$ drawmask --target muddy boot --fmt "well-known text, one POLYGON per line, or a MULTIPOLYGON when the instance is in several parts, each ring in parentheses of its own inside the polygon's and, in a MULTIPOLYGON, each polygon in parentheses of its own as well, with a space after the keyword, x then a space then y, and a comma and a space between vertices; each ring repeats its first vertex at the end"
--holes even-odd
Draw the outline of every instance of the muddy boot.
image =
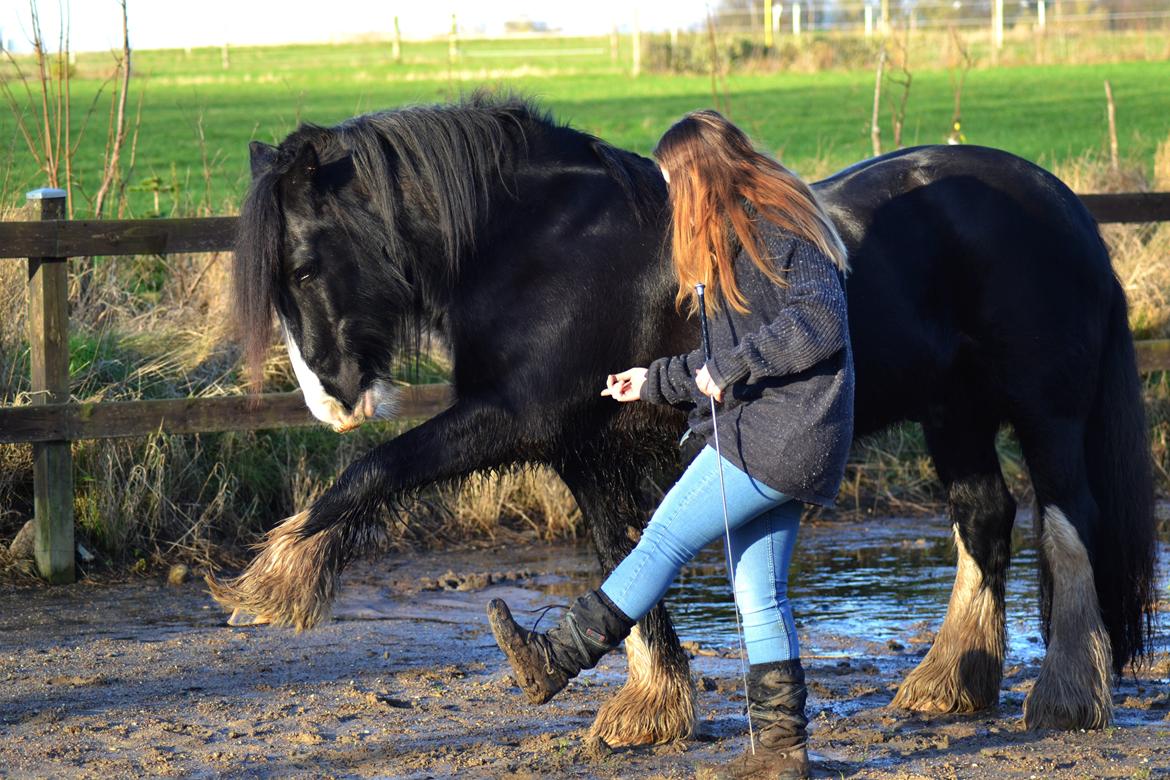
POLYGON ((490 624, 497 642, 511 663, 518 684, 534 704, 546 703, 583 669, 593 668, 602 656, 618 645, 629 633, 634 624, 598 589, 581 596, 547 634, 524 629, 515 622, 505 602, 494 598, 487 607, 490 624))
POLYGON ((807 749, 807 720, 804 711, 807 692, 803 670, 799 659, 787 661, 750 666, 748 683, 749 707, 756 738, 756 749, 754 755, 750 750, 728 763, 721 765, 706 765, 699 768, 696 776, 701 780, 804 780, 810 776, 807 749))

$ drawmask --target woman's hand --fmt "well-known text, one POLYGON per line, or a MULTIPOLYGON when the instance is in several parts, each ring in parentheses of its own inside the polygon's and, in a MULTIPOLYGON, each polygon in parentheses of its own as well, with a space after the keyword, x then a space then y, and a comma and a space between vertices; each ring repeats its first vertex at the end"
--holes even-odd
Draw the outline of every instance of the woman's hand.
POLYGON ((696 384, 699 390, 705 395, 712 398, 717 402, 722 403, 722 390, 712 380, 705 364, 696 374, 696 384))
POLYGON ((607 377, 606 389, 601 392, 601 396, 609 396, 620 402, 630 402, 640 400, 640 391, 646 380, 648 369, 643 367, 635 367, 616 374, 612 374, 607 377))

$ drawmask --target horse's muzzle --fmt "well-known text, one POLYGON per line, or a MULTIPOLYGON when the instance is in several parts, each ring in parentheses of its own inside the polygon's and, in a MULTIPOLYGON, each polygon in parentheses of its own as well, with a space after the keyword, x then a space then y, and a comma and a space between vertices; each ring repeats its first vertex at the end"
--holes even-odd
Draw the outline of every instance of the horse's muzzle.
POLYGON ((395 416, 398 406, 398 391, 394 386, 379 378, 359 396, 351 413, 346 413, 339 403, 331 411, 329 423, 336 433, 344 433, 357 428, 366 421, 391 419, 395 416))

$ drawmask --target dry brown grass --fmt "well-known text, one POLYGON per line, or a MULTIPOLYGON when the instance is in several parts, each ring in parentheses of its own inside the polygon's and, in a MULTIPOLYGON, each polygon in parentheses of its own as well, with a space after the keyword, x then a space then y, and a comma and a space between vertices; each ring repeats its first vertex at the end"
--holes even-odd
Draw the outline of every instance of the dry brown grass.
MULTIPOLYGON (((379 423, 342 437, 323 429, 309 429, 81 442, 75 444, 76 513, 80 539, 106 563, 142 569, 179 560, 198 563, 241 562, 245 549, 276 521, 305 507, 326 489, 345 465, 399 428, 379 423)), ((243 392, 236 368, 237 354, 225 336, 226 256, 188 255, 166 258, 133 258, 99 263, 96 281, 85 300, 74 299, 72 311, 74 398, 88 400, 217 395, 243 392)), ((400 548, 484 539, 511 541, 521 534, 546 539, 577 538, 581 514, 563 483, 549 469, 529 468, 470 478, 462 486, 437 486, 403 508, 389 521, 388 544, 400 548)), ((855 448, 839 503, 842 510, 865 514, 938 512, 942 496, 918 428, 908 424, 861 443, 855 448)), ((1131 303, 1131 321, 1140 338, 1170 337, 1170 224, 1107 227, 1103 231, 1131 303)), ((28 403, 25 272, 20 262, 0 262, 0 404, 28 403)), ((1057 173, 1080 192, 1170 188, 1170 137, 1160 145, 1152 173, 1129 167, 1114 172, 1104 157, 1087 156, 1058 168, 1057 173)), ((31 447, 0 445, 0 540, 8 541, 31 513, 31 447)), ((1170 483, 1170 381, 1160 374, 1146 381, 1152 443, 1164 491, 1170 483)), ((1027 475, 1010 434, 1002 435, 1000 447, 1009 481, 1019 492, 1027 492, 1027 475)), ((286 360, 278 348, 268 363, 265 382, 270 390, 295 386, 286 360)))
MULTIPOLYGON (((1110 250, 1115 270, 1126 292, 1130 306, 1130 322, 1137 338, 1167 338, 1170 333, 1170 223, 1123 225, 1112 224, 1102 226, 1102 234, 1110 250)), ((1140 166, 1123 163, 1114 170, 1106 154, 1086 155, 1055 167, 1055 173, 1078 193, 1134 192, 1170 189, 1170 136, 1157 147, 1153 170, 1148 172, 1140 166)))
POLYGON ((543 540, 576 538, 580 516, 576 503, 568 489, 554 472, 544 467, 532 467, 489 475, 475 475, 460 486, 444 490, 440 495, 450 508, 451 517, 461 533, 494 539, 501 530, 500 518, 509 518, 543 540))

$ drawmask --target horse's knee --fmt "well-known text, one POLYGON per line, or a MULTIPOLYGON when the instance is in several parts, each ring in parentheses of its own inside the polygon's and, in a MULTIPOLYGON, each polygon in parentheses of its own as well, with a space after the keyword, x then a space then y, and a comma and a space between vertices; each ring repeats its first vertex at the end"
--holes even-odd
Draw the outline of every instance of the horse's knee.
POLYGON ((953 483, 948 492, 948 501, 951 518, 956 530, 957 543, 960 548, 960 564, 965 556, 974 563, 981 578, 981 585, 992 590, 996 597, 1002 600, 1006 583, 1006 574, 1011 552, 1010 541, 1016 510, 1016 503, 999 473, 953 483))
POLYGON ((1024 721, 1029 728, 1102 728, 1112 721, 1110 640, 1101 616, 1092 567, 1085 544, 1073 524, 1059 507, 1050 506, 1045 509, 1040 548, 1050 580, 1050 605, 1047 653, 1038 679, 1024 704, 1024 721))

